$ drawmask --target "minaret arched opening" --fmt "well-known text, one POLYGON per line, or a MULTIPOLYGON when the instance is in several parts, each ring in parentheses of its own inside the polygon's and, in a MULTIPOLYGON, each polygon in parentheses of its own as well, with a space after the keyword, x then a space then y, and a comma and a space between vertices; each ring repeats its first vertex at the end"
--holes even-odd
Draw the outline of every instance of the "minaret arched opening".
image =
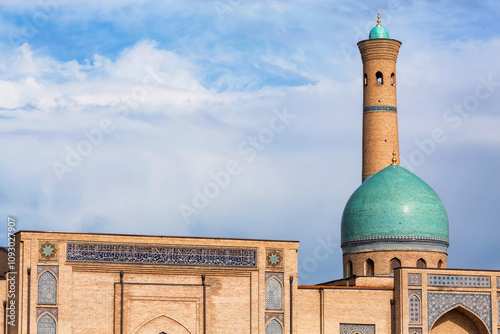
POLYGON ((365 72, 364 77, 364 86, 367 86, 368 81, 367 76, 367 75, 365 72))
POLYGON ((390 263, 391 273, 392 276, 394 273, 394 269, 397 268, 401 267, 401 261, 397 258, 393 258, 390 263))
POLYGON ((391 75, 391 85, 394 86, 396 85, 396 80, 395 75, 393 72, 391 75))
POLYGON ((437 266, 439 268, 443 268, 443 261, 441 260, 439 260, 437 266))
POLYGON ((377 85, 383 85, 383 76, 382 72, 378 71, 379 72, 376 72, 377 85))
POLYGON ((367 259, 365 262, 365 276, 374 276, 374 261, 371 259, 367 259))
POLYGON ((427 266, 426 261, 424 259, 420 258, 417 262, 417 268, 426 268, 427 266))

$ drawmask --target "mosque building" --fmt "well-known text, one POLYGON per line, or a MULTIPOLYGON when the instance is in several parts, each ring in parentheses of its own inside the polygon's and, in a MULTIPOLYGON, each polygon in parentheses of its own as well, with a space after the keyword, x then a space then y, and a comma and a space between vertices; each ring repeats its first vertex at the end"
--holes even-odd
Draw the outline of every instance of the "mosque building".
POLYGON ((347 201, 341 220, 341 245, 343 253, 343 278, 316 285, 298 285, 297 278, 299 241, 231 239, 26 231, 17 232, 4 252, 0 252, 0 263, 6 276, 0 282, 5 307, 1 319, 3 333, 54 334, 230 334, 242 333, 269 334, 500 334, 500 271, 457 269, 447 269, 447 249, 449 245, 448 217, 444 205, 434 190, 416 175, 399 166, 399 153, 396 90, 397 86, 396 63, 401 42, 389 38, 388 31, 381 25, 379 14, 378 24, 370 31, 369 38, 358 43, 363 65, 363 114, 362 183, 347 201))

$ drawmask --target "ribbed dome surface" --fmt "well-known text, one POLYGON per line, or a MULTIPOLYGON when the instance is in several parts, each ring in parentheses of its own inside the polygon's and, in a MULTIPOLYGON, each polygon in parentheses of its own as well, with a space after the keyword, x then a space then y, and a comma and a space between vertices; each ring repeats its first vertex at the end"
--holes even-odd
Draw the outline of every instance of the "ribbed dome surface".
POLYGON ((436 247, 445 250, 448 246, 449 234, 447 213, 442 201, 434 190, 416 175, 397 165, 390 165, 377 173, 362 184, 350 197, 345 207, 342 218, 341 231, 342 247, 369 243, 371 248, 377 248, 376 243, 384 243, 383 249, 392 248, 391 243, 396 249, 398 243, 413 242, 420 242, 419 248, 424 249, 429 245, 430 250, 436 250, 436 247))

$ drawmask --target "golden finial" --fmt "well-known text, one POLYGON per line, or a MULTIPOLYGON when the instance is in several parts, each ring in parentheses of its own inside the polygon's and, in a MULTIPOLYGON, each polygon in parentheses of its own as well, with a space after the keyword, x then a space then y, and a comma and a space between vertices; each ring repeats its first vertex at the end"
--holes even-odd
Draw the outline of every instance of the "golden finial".
POLYGON ((393 156, 392 161, 392 165, 396 165, 397 163, 397 161, 396 154, 395 149, 392 154, 393 156))
POLYGON ((380 13, 380 9, 378 6, 378 13, 377 26, 381 26, 380 13))

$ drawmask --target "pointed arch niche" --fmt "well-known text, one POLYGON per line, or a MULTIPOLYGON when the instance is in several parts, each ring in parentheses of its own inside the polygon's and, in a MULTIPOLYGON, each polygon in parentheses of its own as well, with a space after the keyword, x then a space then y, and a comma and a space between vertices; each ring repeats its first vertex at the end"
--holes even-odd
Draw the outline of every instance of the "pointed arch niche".
POLYGON ((471 311, 461 306, 456 306, 456 307, 448 311, 439 317, 434 323, 429 333, 434 334, 488 334, 489 330, 481 319, 471 311))

